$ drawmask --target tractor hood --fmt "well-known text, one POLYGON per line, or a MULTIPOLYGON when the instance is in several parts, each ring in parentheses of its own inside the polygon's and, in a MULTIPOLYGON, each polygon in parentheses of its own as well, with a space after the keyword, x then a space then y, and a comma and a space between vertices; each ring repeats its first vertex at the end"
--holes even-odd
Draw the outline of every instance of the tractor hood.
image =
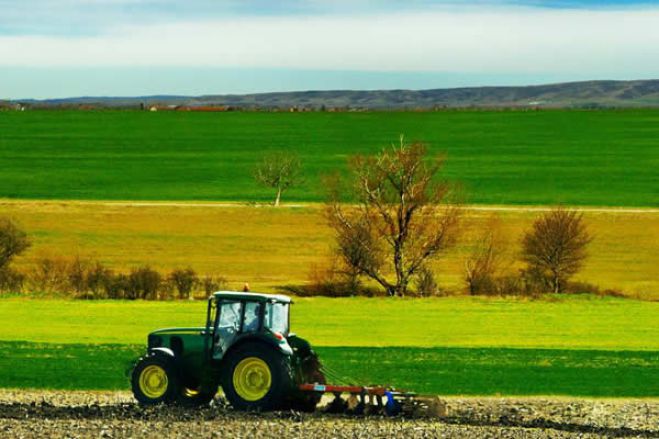
POLYGON ((155 330, 148 335, 184 335, 193 334, 202 335, 201 332, 204 332, 206 328, 204 327, 184 327, 180 328, 166 328, 155 330))
POLYGON ((148 336, 148 348, 165 347, 170 348, 174 348, 177 343, 180 344, 185 341, 189 344, 191 342, 196 345, 200 343, 204 336, 206 328, 204 327, 186 327, 182 328, 164 328, 151 332, 148 336))

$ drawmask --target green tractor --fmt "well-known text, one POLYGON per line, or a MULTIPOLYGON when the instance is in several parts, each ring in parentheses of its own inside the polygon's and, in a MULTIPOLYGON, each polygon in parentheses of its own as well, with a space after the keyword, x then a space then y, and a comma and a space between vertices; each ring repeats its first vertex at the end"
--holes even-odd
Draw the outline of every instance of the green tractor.
POLYGON ((221 386, 230 405, 239 410, 272 410, 288 408, 312 412, 322 396, 317 392, 305 392, 299 389, 303 383, 325 384, 325 379, 318 358, 308 342, 289 331, 289 310, 292 301, 288 296, 250 293, 218 292, 209 297, 205 327, 160 329, 149 334, 147 352, 136 364, 132 372, 132 390, 137 401, 142 405, 175 404, 190 406, 206 405, 212 400, 221 386))

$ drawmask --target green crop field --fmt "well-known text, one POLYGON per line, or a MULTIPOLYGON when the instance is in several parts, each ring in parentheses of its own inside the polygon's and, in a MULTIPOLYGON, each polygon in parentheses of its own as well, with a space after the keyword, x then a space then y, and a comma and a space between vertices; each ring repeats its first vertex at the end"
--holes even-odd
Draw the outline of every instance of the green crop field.
POLYGON ((322 199, 320 175, 345 168, 347 156, 358 153, 374 153, 403 134, 428 143, 433 152, 447 151, 448 159, 445 176, 464 185, 468 202, 493 204, 557 204, 620 206, 658 206, 659 130, 659 110, 623 111, 518 111, 502 112, 470 111, 427 113, 400 112, 384 113, 271 113, 89 112, 0 112, 0 197, 33 199, 258 200, 268 200, 270 192, 256 186, 252 179, 253 167, 266 150, 285 149, 299 152, 304 163, 306 183, 286 196, 287 200, 308 201, 322 199))
MULTIPOLYGON (((659 303, 581 296, 536 301, 466 298, 410 300, 299 298, 293 309, 292 328, 316 346, 324 362, 344 375, 360 382, 390 384, 424 393, 451 394, 502 394, 529 395, 538 394, 659 397, 659 383, 655 378, 659 370, 659 303)), ((81 302, 57 300, 5 299, 0 302, 0 387, 128 389, 125 371, 142 350, 147 332, 158 327, 199 325, 203 318, 205 304, 201 302, 81 302)))

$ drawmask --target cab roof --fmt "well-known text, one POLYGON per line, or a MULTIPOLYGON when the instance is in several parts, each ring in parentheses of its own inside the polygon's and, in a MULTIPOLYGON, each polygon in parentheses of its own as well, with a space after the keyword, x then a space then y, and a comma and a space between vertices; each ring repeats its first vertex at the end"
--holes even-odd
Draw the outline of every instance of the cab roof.
POLYGON ((224 291, 218 291, 213 294, 214 299, 232 299, 237 300, 260 301, 272 301, 284 303, 291 303, 290 297, 283 295, 270 294, 258 293, 246 292, 224 291))

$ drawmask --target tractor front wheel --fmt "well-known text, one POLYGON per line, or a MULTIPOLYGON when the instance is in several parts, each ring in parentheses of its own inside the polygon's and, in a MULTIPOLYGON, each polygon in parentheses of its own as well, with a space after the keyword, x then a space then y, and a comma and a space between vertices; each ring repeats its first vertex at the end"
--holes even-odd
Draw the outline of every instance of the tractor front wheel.
POLYGON ((291 393, 292 381, 290 363, 288 358, 273 348, 261 343, 247 343, 230 353, 226 359, 222 379, 222 386, 226 397, 233 407, 238 410, 253 411, 263 411, 279 409, 284 407, 291 393))
POLYGON ((131 381, 133 394, 139 403, 143 405, 154 405, 162 403, 170 403, 174 402, 179 391, 179 385, 174 361, 164 356, 155 354, 150 354, 140 359, 133 370, 131 381))

